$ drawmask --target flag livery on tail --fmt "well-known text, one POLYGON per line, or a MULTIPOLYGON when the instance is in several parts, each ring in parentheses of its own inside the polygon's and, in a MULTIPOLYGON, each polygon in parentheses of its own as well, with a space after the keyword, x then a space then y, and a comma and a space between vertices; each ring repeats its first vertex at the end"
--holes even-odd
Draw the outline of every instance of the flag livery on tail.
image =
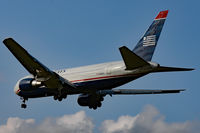
POLYGON ((151 61, 155 48, 161 32, 167 16, 168 12, 168 10, 164 11, 161 11, 154 20, 153 22, 148 29, 144 35, 139 41, 136 46, 133 50, 134 54, 135 53, 142 58, 147 61, 151 61))

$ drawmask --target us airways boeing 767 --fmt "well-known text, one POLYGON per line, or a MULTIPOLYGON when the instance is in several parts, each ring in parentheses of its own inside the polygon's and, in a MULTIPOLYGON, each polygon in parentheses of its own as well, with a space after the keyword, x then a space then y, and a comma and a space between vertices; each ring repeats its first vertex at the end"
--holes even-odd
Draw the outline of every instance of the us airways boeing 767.
POLYGON ((64 69, 56 71, 51 70, 36 59, 32 56, 22 47, 15 41, 11 38, 6 38, 3 42, 10 51, 24 67, 31 75, 24 77, 17 82, 14 91, 17 95, 21 97, 22 101, 21 107, 26 108, 25 102, 30 98, 39 98, 43 97, 52 96, 56 100, 62 101, 62 99, 66 99, 68 95, 80 94, 77 101, 80 106, 87 106, 91 109, 97 109, 97 107, 101 107, 103 99, 107 95, 123 95, 154 94, 177 93, 185 90, 183 89, 154 90, 138 89, 112 89, 119 86, 120 86, 150 73, 160 72, 181 71, 189 71, 194 69, 188 68, 184 68, 168 67, 162 66, 156 63, 151 62, 152 57, 168 13, 168 10, 164 11, 161 11, 154 20, 148 29, 139 41, 134 49, 132 51, 125 46, 120 47, 119 50, 121 54, 123 60, 121 61, 112 62, 80 67, 68 69, 64 69))

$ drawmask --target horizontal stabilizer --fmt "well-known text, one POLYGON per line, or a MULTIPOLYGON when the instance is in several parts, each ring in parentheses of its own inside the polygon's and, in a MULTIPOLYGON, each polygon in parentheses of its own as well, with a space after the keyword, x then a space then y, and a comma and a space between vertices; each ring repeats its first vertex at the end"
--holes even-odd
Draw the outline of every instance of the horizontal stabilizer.
POLYGON ((160 66, 156 68, 155 69, 153 72, 172 72, 175 71, 173 72, 178 71, 191 71, 195 69, 191 68, 184 68, 170 67, 160 66))
POLYGON ((175 93, 181 93, 179 92, 186 90, 184 89, 167 90, 153 90, 137 89, 114 89, 112 90, 101 90, 97 92, 98 94, 103 95, 132 95, 147 94, 160 94, 175 93))
POLYGON ((125 46, 123 46, 119 48, 120 51, 123 59, 126 66, 126 70, 130 70, 140 67, 144 66, 149 65, 149 63, 140 57, 135 54, 135 53, 130 50, 125 46))

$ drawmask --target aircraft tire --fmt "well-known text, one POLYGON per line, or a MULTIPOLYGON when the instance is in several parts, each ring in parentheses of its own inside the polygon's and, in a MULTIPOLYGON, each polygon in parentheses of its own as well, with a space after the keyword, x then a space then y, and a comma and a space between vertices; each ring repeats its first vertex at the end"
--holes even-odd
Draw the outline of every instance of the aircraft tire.
POLYGON ((66 99, 67 97, 67 95, 64 95, 63 98, 66 99))
POLYGON ((94 106, 93 109, 96 110, 97 108, 97 106, 94 106))
POLYGON ((100 101, 97 105, 97 107, 101 107, 102 105, 102 103, 100 101))
POLYGON ((102 97, 100 97, 100 101, 103 101, 105 99, 102 97))
POLYGON ((21 104, 21 108, 25 108, 24 109, 28 106, 25 104, 21 104))
POLYGON ((60 97, 59 96, 58 101, 62 101, 62 97, 60 97))
POLYGON ((58 100, 58 97, 56 95, 52 98, 54 98, 54 100, 58 100))

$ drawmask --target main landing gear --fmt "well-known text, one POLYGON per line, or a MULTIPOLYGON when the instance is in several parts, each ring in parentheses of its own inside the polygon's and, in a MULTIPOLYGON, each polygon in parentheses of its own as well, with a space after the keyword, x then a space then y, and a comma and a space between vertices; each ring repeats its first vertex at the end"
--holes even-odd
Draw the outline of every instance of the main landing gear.
POLYGON ((93 109, 96 110, 99 106, 99 109, 102 105, 102 101, 105 99, 102 97, 101 97, 95 102, 97 103, 89 104, 88 108, 89 106, 89 109, 93 109))
POLYGON ((27 99, 28 102, 28 98, 21 97, 22 101, 23 100, 21 105, 22 106, 20 107, 25 109, 27 106, 25 103, 27 99))
POLYGON ((62 101, 62 100, 67 98, 67 97, 66 93, 65 95, 60 95, 62 96, 56 95, 54 95, 53 99, 54 97, 54 100, 62 101))

